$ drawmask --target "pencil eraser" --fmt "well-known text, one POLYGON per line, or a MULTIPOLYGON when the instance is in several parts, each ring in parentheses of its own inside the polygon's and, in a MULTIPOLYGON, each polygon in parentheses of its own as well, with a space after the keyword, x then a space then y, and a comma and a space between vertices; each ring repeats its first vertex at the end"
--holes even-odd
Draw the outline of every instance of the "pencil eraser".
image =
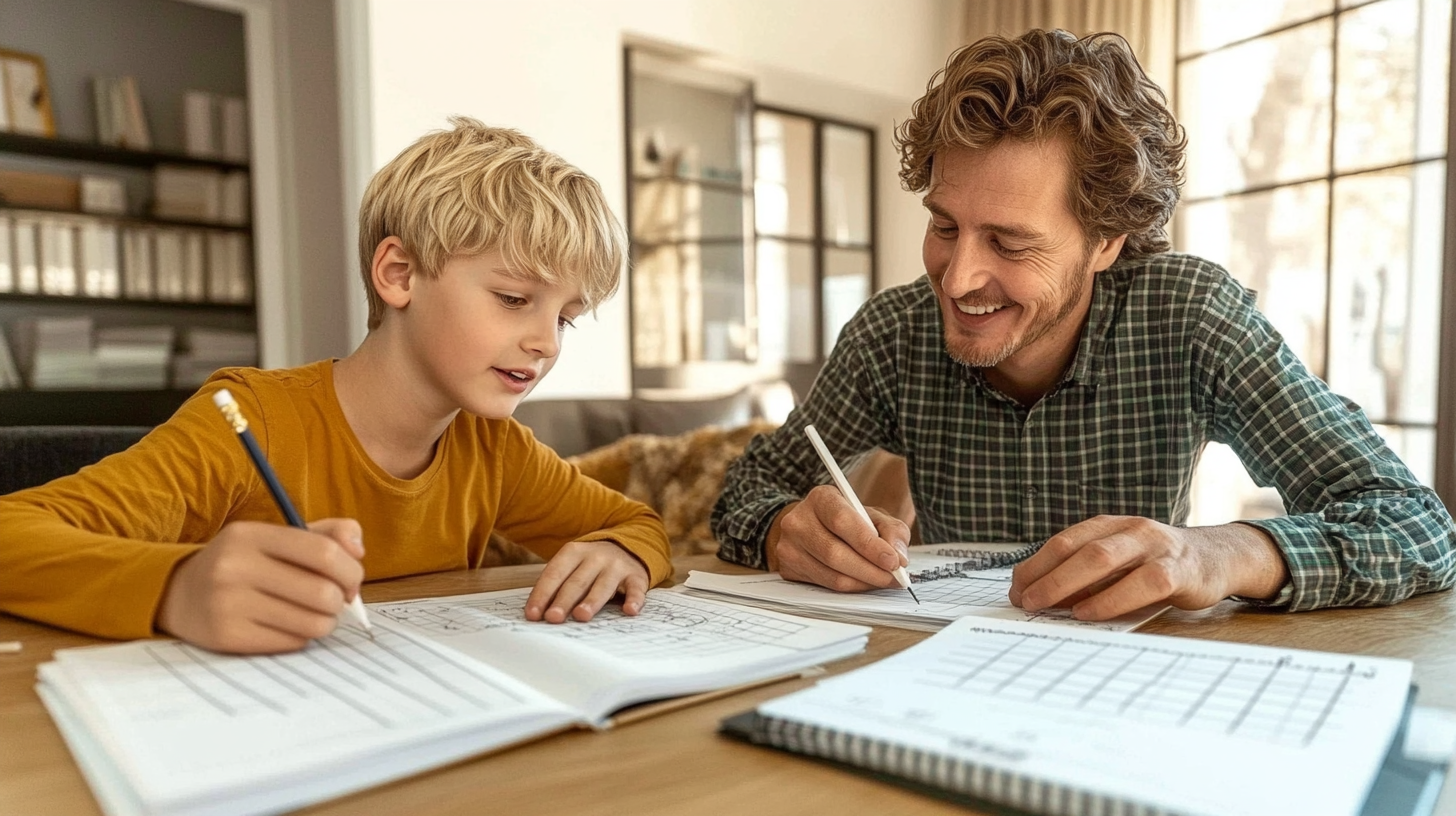
POLYGON ((234 403, 234 400, 228 389, 224 388, 217 391, 213 394, 213 401, 217 407, 222 408, 234 403))

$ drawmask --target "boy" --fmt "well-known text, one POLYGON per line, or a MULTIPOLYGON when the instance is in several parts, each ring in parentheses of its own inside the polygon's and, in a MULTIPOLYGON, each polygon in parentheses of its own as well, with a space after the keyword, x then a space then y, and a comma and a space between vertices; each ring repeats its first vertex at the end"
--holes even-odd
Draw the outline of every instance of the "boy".
POLYGON ((333 630, 339 612, 364 580, 479 566, 493 529, 549 560, 526 604, 530 620, 588 620, 619 592, 627 615, 640 612, 646 589, 671 575, 667 535, 654 512, 583 476, 509 417, 523 396, 551 369, 564 329, 615 291, 625 259, 625 237, 593 180, 519 133, 455 117, 454 129, 424 136, 379 171, 365 192, 360 215, 360 261, 370 307, 369 335, 349 357, 286 370, 220 370, 170 419, 129 450, 63 479, 0 499, 0 611, 96 635, 126 639, 166 633, 206 648, 240 654, 296 650, 333 630), (213 391, 229 388, 302 518, 315 520, 306 531, 285 526, 265 486, 212 400, 213 391))

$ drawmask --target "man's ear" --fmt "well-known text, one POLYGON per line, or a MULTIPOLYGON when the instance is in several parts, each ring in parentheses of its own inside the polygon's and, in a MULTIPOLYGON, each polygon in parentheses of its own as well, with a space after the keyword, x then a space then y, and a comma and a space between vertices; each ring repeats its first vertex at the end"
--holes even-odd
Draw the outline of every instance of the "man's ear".
POLYGON ((1100 272, 1110 267, 1118 258, 1127 238, 1126 233, 1112 238, 1100 239, 1095 246, 1091 261, 1091 269, 1095 272, 1100 272))
POLYGON ((376 292, 384 303, 396 309, 403 309, 411 301, 413 280, 416 270, 415 261, 405 250, 399 237, 390 236, 383 239, 376 248, 371 265, 371 282, 376 292))

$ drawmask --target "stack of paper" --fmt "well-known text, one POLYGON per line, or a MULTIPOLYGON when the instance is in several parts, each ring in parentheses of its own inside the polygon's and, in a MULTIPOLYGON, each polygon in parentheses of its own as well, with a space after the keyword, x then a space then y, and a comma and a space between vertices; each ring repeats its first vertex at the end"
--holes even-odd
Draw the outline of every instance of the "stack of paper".
POLYGON ((168 370, 174 344, 175 330, 170 326, 155 325, 151 326, 130 326, 99 329, 95 332, 95 355, 97 360, 98 386, 102 388, 131 389, 158 389, 168 387, 168 370))
POLYGON ((174 362, 173 385, 178 388, 197 388, 218 368, 257 365, 258 347, 257 336, 255 332, 193 328, 188 330, 187 351, 177 356, 174 362))
POLYGON ((947 545, 947 554, 912 550, 908 568, 918 603, 906 590, 898 588, 856 593, 843 593, 810 584, 787 581, 777 574, 723 575, 692 570, 684 588, 689 593, 759 607, 842 621, 935 632, 954 620, 967 616, 1048 623, 1119 631, 1131 630, 1152 619, 1167 607, 1151 606, 1109 621, 1079 621, 1066 609, 1048 609, 1030 613, 1013 605, 1008 598, 1011 576, 1010 566, 980 569, 983 564, 998 562, 998 553, 1031 552, 1024 545, 979 545, 1012 549, 993 551, 967 549, 977 545, 947 545))
POLYGON ((92 351, 92 320, 88 317, 72 318, 35 318, 18 321, 17 334, 28 334, 30 387, 37 390, 94 387, 98 380, 97 363, 92 351))

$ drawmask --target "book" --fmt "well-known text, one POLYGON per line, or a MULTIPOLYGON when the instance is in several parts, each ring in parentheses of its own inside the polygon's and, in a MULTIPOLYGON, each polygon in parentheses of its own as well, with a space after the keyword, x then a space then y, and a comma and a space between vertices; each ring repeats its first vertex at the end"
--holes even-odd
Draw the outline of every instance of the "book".
POLYGON ((774 700, 722 723, 724 732, 755 743, 823 759, 939 795, 1041 814, 1116 813, 1242 816, 1297 813, 1342 816, 1359 814, 1402 724, 1411 692, 1411 661, 1117 632, 1074 631, 1032 623, 964 618, 898 655, 774 700))
POLYGON ((1013 605, 1008 598, 1012 565, 1035 551, 1034 545, 1008 544, 945 544, 910 547, 908 570, 918 602, 898 588, 846 594, 819 586, 785 580, 778 573, 730 575, 691 571, 683 591, 700 596, 797 614, 869 625, 881 625, 933 632, 964 616, 1023 621, 1035 621, 1080 628, 1125 631, 1135 629, 1160 614, 1167 607, 1154 605, 1107 621, 1084 621, 1073 618, 1069 609, 1057 608, 1028 612, 1013 605))
POLYGON ((199 90, 189 90, 183 93, 183 131, 185 151, 187 155, 208 158, 219 157, 221 150, 217 123, 218 115, 218 100, 214 94, 199 90))
POLYGON ((529 623, 522 615, 529 588, 369 606, 376 640, 347 624, 298 653, 250 657, 217 655, 176 641, 158 640, 61 650, 39 670, 38 691, 106 813, 236 816, 284 811, 397 779, 434 767, 571 728, 611 728, 633 704, 769 681, 863 651, 868 629, 753 610, 653 589, 640 615, 631 618, 608 606, 588 623, 529 623))

